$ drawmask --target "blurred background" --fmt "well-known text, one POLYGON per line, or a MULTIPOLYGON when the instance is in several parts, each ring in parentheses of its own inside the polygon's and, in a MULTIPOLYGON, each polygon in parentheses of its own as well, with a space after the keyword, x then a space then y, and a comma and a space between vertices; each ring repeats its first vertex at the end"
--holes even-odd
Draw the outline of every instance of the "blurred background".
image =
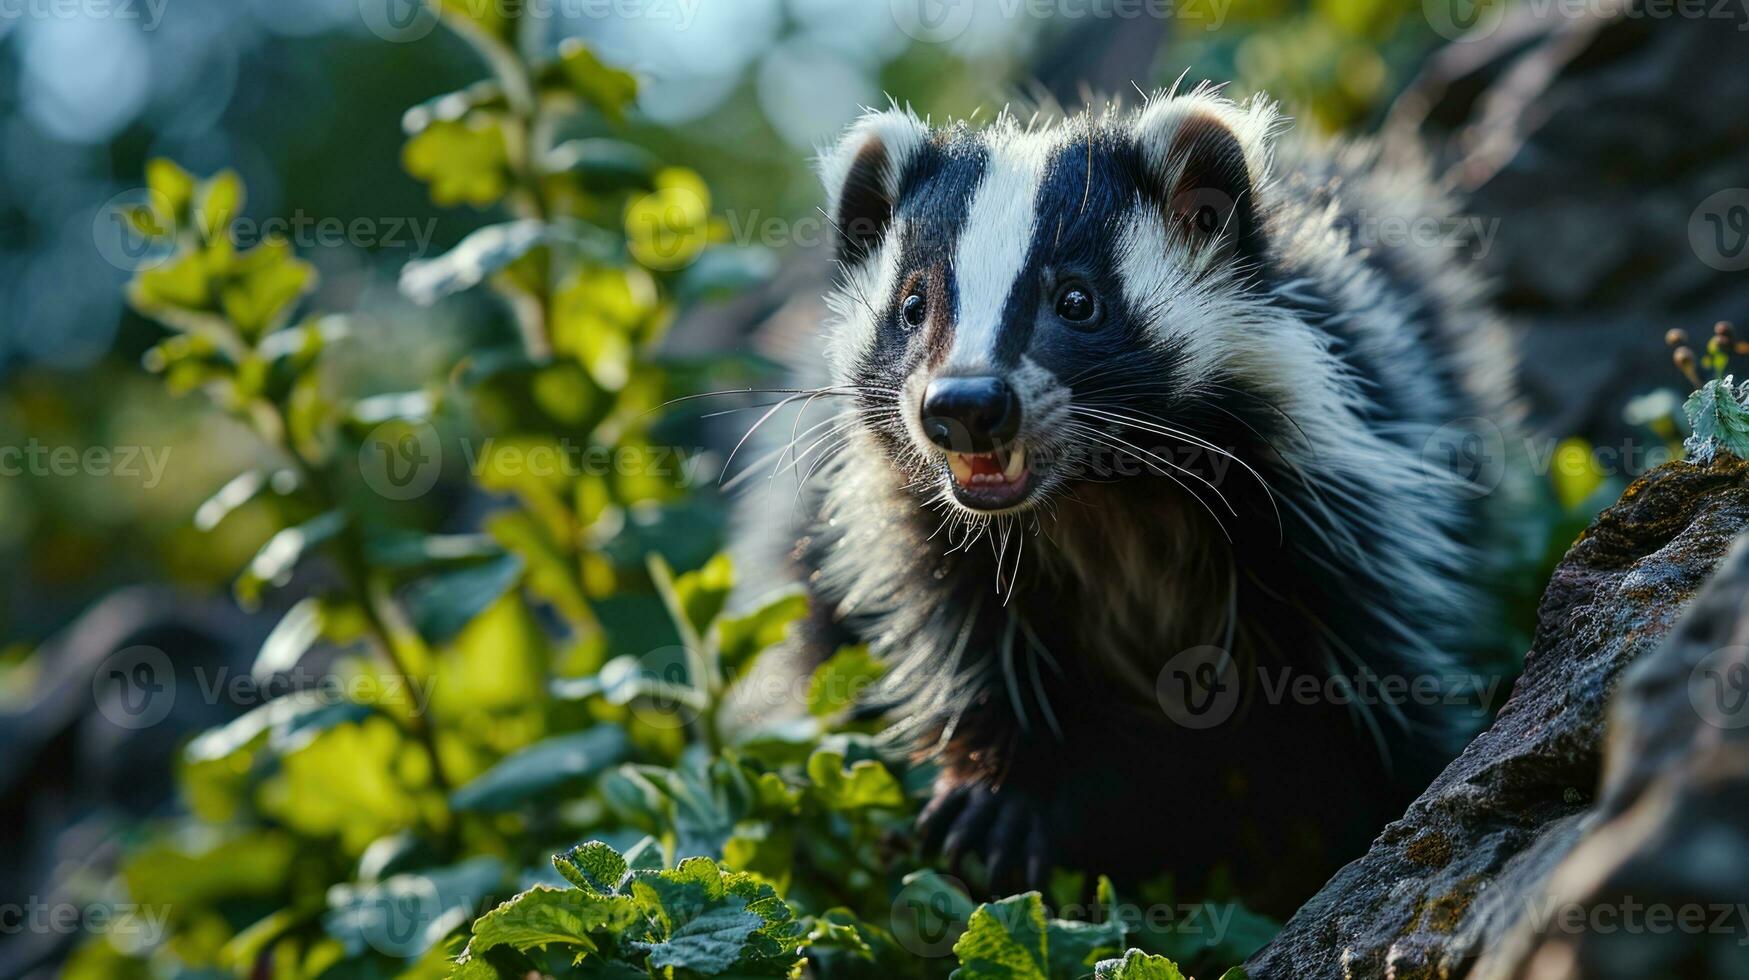
MULTIPOLYGON (((938 118, 992 115, 1006 104, 1064 104, 1210 78, 1277 97, 1302 130, 1425 142, 1445 183, 1472 197, 1479 223, 1459 231, 1498 284, 1525 360, 1529 517, 1500 546, 1517 581, 1510 647, 1524 633, 1546 564, 1629 477, 1669 457, 1668 392, 1680 383, 1661 349, 1667 328, 1706 333, 1749 312, 1744 236, 1749 236, 1749 75, 1740 24, 1635 14, 1611 4, 1346 0, 1181 0, 1174 4, 1005 0, 649 0, 594 4, 553 0, 530 45, 552 47, 573 36, 641 83, 624 121, 589 118, 571 136, 610 136, 699 173, 745 274, 732 292, 683 303, 661 342, 670 353, 706 361, 757 356, 756 327, 772 316, 809 316, 828 272, 824 250, 760 231, 810 217, 820 202, 810 157, 863 107, 897 100, 938 118)), ((404 264, 445 254, 474 229, 505 217, 408 176, 406 112, 482 77, 480 57, 456 34, 403 18, 405 0, 0 0, 0 445, 40 452, 43 462, 0 477, 0 809, 11 845, 0 856, 0 897, 55 894, 170 798, 173 753, 191 733, 228 717, 221 703, 144 734, 116 729, 93 710, 91 672, 115 650, 143 644, 246 665, 295 594, 245 613, 230 597, 233 579, 280 526, 271 501, 246 504, 209 531, 190 520, 203 501, 264 453, 247 429, 141 369, 165 331, 124 304, 132 269, 104 247, 113 203, 139 191, 148 159, 169 157, 200 176, 231 167, 247 183, 246 219, 303 224, 298 251, 320 274, 309 308, 352 311, 371 325, 329 380, 351 398, 414 389, 476 348, 516 330, 502 305, 474 293, 417 306, 396 287, 404 264), (54 466, 56 447, 112 449, 114 466, 54 466), (369 235, 319 232, 333 220, 369 222, 369 235)), ((71 943, 67 937, 6 929, 0 974, 49 976, 71 943)), ((461 490, 426 501, 431 526, 465 528, 484 505, 461 490)), ((694 565, 715 546, 709 522, 687 531, 676 566, 694 565)))

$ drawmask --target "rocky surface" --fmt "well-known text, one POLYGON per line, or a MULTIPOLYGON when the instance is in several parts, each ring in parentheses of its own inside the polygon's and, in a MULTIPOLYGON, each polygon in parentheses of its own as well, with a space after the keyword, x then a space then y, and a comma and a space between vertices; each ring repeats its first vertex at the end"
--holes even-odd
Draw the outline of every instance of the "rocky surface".
MULTIPOLYGON (((1734 934, 1665 932, 1660 943, 1635 943, 1651 930, 1571 928, 1572 919, 1610 902, 1749 904, 1749 846, 1741 816, 1749 799, 1749 731, 1736 735, 1727 754, 1725 730, 1687 708, 1693 664, 1725 642, 1749 642, 1749 611, 1742 608, 1748 561, 1741 553, 1670 643, 1659 646, 1749 522, 1749 463, 1724 456, 1709 466, 1669 463, 1633 484, 1573 546, 1553 576, 1540 607, 1538 631, 1522 676, 1491 728, 1476 739, 1362 858, 1343 869, 1245 966, 1253 980, 1333 978, 1739 976, 1733 973, 1672 972, 1643 968, 1647 956, 1667 965, 1711 942, 1749 941, 1749 922, 1736 920, 1734 934), (1617 687, 1624 688, 1605 774, 1606 717, 1617 687)), ((1731 684, 1733 665, 1749 663, 1749 649, 1711 665, 1731 684)), ((1733 948, 1740 968, 1749 961, 1747 945, 1733 948)))
POLYGON ((1749 70, 1749 8, 1709 1, 1679 14, 1674 4, 1636 0, 1627 13, 1608 13, 1618 4, 1515 4, 1503 21, 1482 17, 1473 34, 1438 51, 1394 106, 1383 132, 1386 138, 1431 144, 1446 176, 1488 226, 1474 248, 1518 329, 1524 387, 1543 431, 1618 445, 1634 431, 1623 423, 1620 409, 1634 394, 1677 383, 1661 345, 1665 329, 1679 327, 1699 338, 1718 320, 1749 321, 1749 162, 1749 70))

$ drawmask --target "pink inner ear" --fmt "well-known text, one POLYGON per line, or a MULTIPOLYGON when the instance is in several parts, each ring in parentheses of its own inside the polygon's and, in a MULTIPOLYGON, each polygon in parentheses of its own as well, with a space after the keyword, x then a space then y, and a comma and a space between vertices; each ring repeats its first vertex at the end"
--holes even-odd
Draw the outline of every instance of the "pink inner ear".
POLYGON ((1251 236, 1251 183, 1244 151, 1236 135, 1220 121, 1208 115, 1194 114, 1183 120, 1175 130, 1164 162, 1171 183, 1166 199, 1166 209, 1176 225, 1195 238, 1205 240, 1221 235, 1227 240, 1242 244, 1251 236))

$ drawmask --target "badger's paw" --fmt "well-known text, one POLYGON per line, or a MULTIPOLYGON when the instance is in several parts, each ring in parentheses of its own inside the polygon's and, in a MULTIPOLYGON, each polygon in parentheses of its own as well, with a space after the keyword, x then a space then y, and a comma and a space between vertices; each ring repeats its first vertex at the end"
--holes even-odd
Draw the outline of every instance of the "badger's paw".
POLYGON ((982 782, 939 785, 917 821, 925 853, 940 853, 957 873, 964 873, 963 860, 974 853, 981 859, 987 874, 990 894, 999 896, 1030 889, 1047 889, 1053 856, 1049 802, 1013 784, 995 788, 982 782))

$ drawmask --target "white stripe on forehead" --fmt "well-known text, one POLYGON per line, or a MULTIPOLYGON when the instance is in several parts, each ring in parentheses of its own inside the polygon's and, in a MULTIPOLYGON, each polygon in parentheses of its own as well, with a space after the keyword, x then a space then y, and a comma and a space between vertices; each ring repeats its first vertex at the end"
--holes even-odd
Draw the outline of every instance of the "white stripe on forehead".
POLYGON ((1002 316, 1011 288, 1024 269, 1037 218, 1036 197, 1054 142, 1046 135, 997 127, 987 133, 989 155, 982 179, 973 194, 965 223, 960 233, 953 268, 958 300, 953 343, 945 366, 950 370, 986 370, 993 365, 993 356, 1003 324, 1002 316))

